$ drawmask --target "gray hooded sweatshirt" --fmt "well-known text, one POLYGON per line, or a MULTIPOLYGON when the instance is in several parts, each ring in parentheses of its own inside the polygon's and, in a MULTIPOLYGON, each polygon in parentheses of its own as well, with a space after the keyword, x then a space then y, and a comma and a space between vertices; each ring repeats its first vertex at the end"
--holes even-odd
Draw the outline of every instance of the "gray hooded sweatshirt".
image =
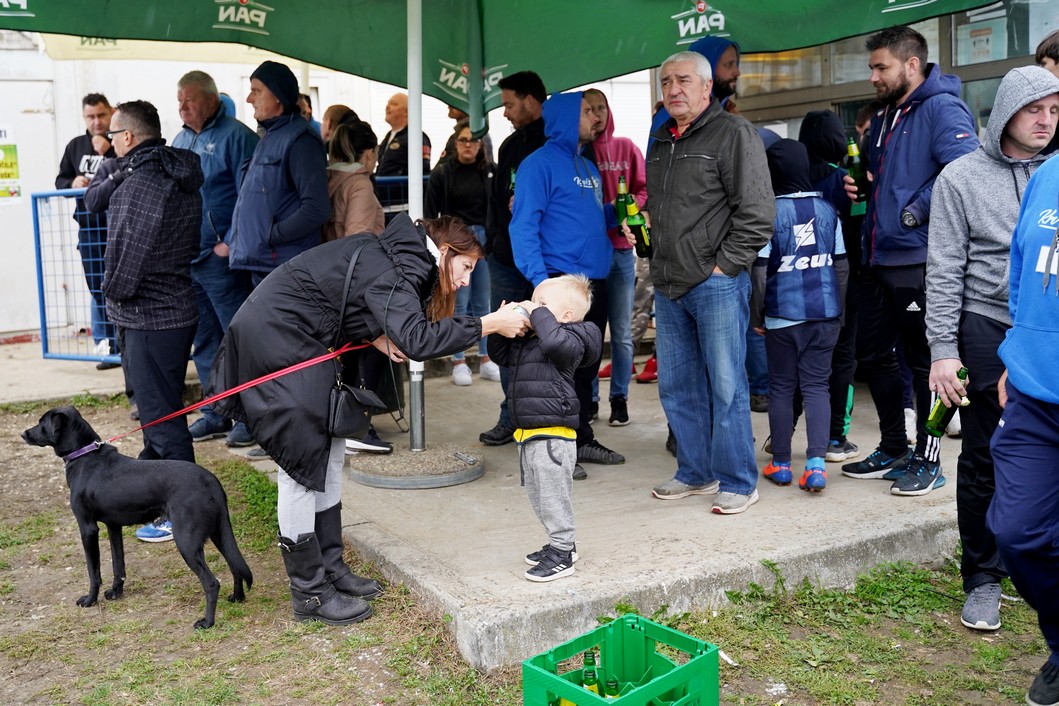
POLYGON ((945 167, 935 182, 931 209, 926 276, 926 325, 932 360, 959 358, 957 339, 961 311, 972 312, 1009 325, 1008 296, 1009 258, 1012 233, 1018 218, 1022 195, 1032 174, 1051 154, 1039 154, 1027 160, 1014 159, 1002 154, 1000 139, 1009 121, 1021 108, 1050 94, 1059 93, 1059 79, 1043 68, 1030 66, 1012 69, 1001 82, 988 123, 986 138, 976 150, 955 160, 945 167))

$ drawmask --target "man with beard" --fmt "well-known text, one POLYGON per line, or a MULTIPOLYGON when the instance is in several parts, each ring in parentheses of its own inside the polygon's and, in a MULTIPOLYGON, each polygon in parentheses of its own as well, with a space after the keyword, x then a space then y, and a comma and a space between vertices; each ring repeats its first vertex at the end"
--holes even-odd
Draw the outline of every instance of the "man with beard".
MULTIPOLYGON (((940 440, 927 434, 924 427, 934 400, 929 385, 931 358, 926 336, 926 297, 925 272, 932 191, 936 178, 946 164, 978 148, 974 120, 966 104, 959 99, 960 78, 941 74, 938 65, 927 63, 928 51, 925 37, 907 26, 895 26, 868 38, 870 79, 884 107, 872 118, 868 143, 868 163, 873 180, 862 231, 864 261, 856 347, 859 369, 867 380, 880 422, 881 441, 877 449, 862 461, 843 465, 843 474, 849 477, 892 480, 891 494, 918 497, 946 484, 939 460, 940 440), (904 423, 901 379, 895 350, 900 344, 913 376, 918 425, 915 449, 908 449, 904 423)), ((848 175, 845 188, 854 200, 857 189, 848 175)))

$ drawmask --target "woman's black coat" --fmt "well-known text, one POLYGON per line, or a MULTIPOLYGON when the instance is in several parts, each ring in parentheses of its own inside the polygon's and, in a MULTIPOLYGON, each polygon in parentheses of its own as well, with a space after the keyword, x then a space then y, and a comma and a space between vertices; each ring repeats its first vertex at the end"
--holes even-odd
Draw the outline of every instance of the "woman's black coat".
MULTIPOLYGON (((211 394, 321 355, 333 346, 372 340, 384 332, 402 352, 417 360, 446 356, 471 346, 481 338, 481 319, 474 317, 455 317, 431 323, 423 311, 438 282, 438 270, 425 242, 426 234, 404 214, 398 215, 380 236, 360 235, 322 244, 281 265, 256 288, 232 320, 216 358, 208 386, 211 394), (361 243, 366 243, 355 267, 343 320, 339 326, 339 306, 350 256, 361 243)), ((335 385, 335 365, 330 361, 272 380, 213 404, 215 412, 247 422, 255 439, 289 476, 310 490, 323 491, 331 440, 327 428, 330 389, 335 385)))

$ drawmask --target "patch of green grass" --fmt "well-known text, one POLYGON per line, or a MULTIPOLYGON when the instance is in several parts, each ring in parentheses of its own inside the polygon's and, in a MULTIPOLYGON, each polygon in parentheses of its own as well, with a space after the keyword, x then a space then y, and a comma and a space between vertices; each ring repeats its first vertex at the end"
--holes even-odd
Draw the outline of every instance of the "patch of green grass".
POLYGON ((692 613, 677 628, 717 645, 740 666, 734 667, 721 660, 721 680, 737 703, 777 703, 771 687, 782 682, 789 703, 849 704, 888 703, 925 704, 980 702, 997 703, 1002 698, 1021 698, 1023 688, 1012 688, 1012 662, 1022 657, 1044 653, 1039 640, 1024 638, 1032 629, 1033 613, 1022 604, 1003 605, 1005 629, 988 636, 964 629, 958 619, 963 593, 958 573, 951 568, 934 570, 899 562, 880 566, 859 577, 852 591, 820 588, 805 580, 791 592, 775 564, 767 566, 776 578, 771 588, 752 583, 745 590, 728 592, 732 604, 710 614, 692 613))
POLYGON ((114 407, 127 405, 127 398, 123 393, 119 393, 111 395, 98 395, 86 391, 75 395, 68 401, 69 405, 75 407, 81 411, 88 409, 105 409, 114 407))
POLYGON ((276 516, 277 486, 270 478, 245 461, 234 459, 222 461, 211 469, 219 479, 229 495, 229 505, 234 532, 241 548, 252 551, 260 551, 274 547, 278 530, 278 522, 276 516))
POLYGON ((0 582, 0 595, 8 595, 14 592, 15 586, 13 582, 7 579, 2 579, 0 582))
POLYGON ((15 523, 0 522, 0 549, 6 549, 17 546, 36 542, 51 534, 56 529, 56 513, 47 512, 34 515, 15 523))

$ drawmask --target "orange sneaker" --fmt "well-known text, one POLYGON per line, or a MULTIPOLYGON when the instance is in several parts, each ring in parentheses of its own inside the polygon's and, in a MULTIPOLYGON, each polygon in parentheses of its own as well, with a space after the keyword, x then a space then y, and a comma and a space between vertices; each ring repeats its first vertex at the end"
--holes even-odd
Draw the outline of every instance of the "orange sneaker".
POLYGON ((790 463, 775 463, 771 461, 764 468, 762 472, 764 477, 778 485, 785 486, 790 485, 793 478, 790 463))
POLYGON ((826 470, 818 468, 806 468, 799 482, 799 488, 812 492, 820 492, 826 488, 826 470))

